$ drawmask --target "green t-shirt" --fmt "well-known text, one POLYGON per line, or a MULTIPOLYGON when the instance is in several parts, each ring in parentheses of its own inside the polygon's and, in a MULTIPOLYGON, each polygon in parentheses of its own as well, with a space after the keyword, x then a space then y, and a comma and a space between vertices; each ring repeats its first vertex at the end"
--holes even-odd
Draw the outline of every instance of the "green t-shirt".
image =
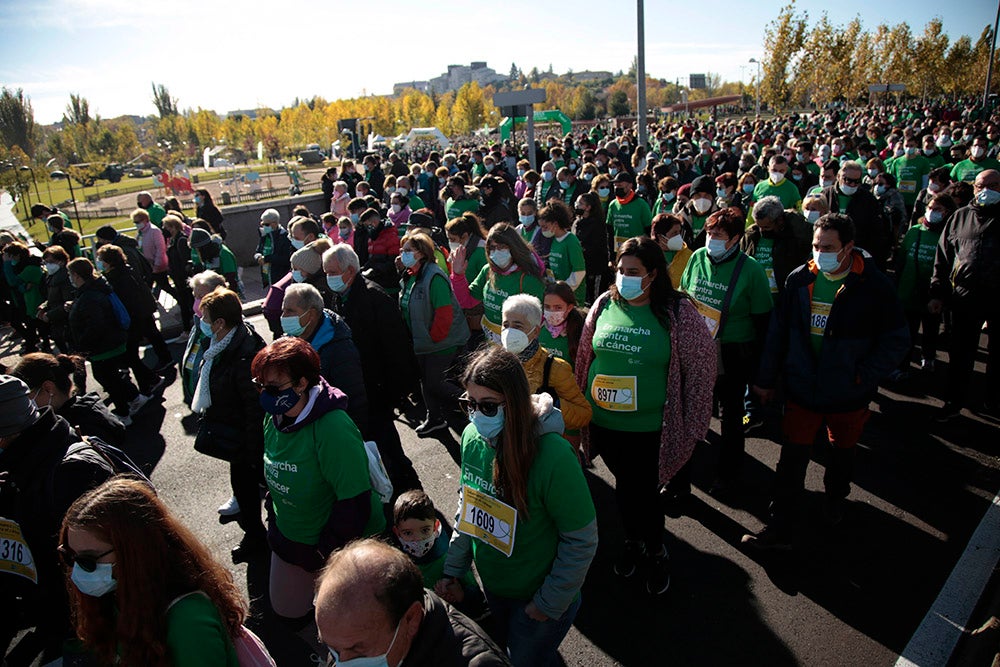
POLYGON ((466 280, 471 284, 479 275, 482 270, 488 263, 485 247, 481 246, 477 246, 467 258, 467 267, 465 272, 466 280))
POLYGON ((536 296, 540 302, 544 300, 544 283, 538 278, 518 270, 505 274, 496 274, 493 286, 490 282, 490 267, 487 263, 481 270, 479 274, 469 287, 471 295, 484 304, 483 327, 494 343, 499 344, 502 320, 502 306, 506 298, 515 294, 524 293, 536 296))
MULTIPOLYGON (((565 281, 573 272, 585 271, 585 266, 582 246, 577 236, 572 233, 567 233, 561 239, 553 238, 547 261, 549 269, 555 279, 565 281)), ((585 299, 585 281, 581 280, 574 292, 578 303, 582 303, 585 299)))
POLYGON ((928 156, 925 153, 923 156, 930 164, 932 169, 936 169, 944 166, 945 162, 945 158, 940 152, 936 152, 934 155, 928 156))
POLYGON ((166 215, 166 211, 162 205, 154 202, 146 211, 152 224, 162 230, 162 221, 166 215))
POLYGON ((221 245, 219 255, 214 259, 208 262, 203 262, 197 249, 191 247, 191 253, 192 261, 196 269, 201 270, 206 269, 210 269, 222 275, 238 272, 238 266, 234 255, 230 249, 225 245, 221 245))
POLYGON ((651 226, 652 214, 648 205, 640 196, 634 195, 631 201, 624 205, 619 202, 617 198, 612 198, 608 206, 607 223, 613 229, 615 239, 614 248, 615 252, 621 244, 628 239, 645 234, 645 230, 651 226))
POLYGON ((540 328, 539 341, 540 346, 553 353, 554 356, 564 360, 568 363, 572 364, 569 352, 569 341, 565 328, 561 336, 553 336, 546 325, 544 320, 540 328))
POLYGON ((790 179, 786 178, 776 185, 774 184, 769 179, 759 182, 755 187, 752 199, 754 203, 767 196, 776 196, 781 200, 782 204, 785 209, 799 209, 801 202, 801 195, 796 185, 790 179))
POLYGON ((930 162, 924 156, 918 156, 911 158, 903 157, 893 162, 890 173, 897 178, 897 189, 908 206, 912 207, 920 190, 925 186, 926 179, 932 169, 930 162))
MULTIPOLYGON (((756 334, 752 316, 768 313, 774 306, 767 275, 762 267, 752 257, 747 257, 734 287, 727 318, 722 331, 715 337, 723 343, 752 342, 756 334)), ((720 321, 722 305, 732 278, 738 258, 734 258, 717 265, 711 262, 706 249, 702 248, 694 252, 683 274, 680 287, 695 299, 698 310, 702 314, 711 333, 716 334, 720 321)))
POLYGON ((597 319, 592 343, 594 357, 589 370, 586 395, 593 408, 592 422, 605 428, 631 432, 652 432, 661 431, 671 349, 669 333, 655 316, 649 305, 639 306, 609 300, 597 319))
POLYGON ((664 199, 661 193, 656 199, 651 213, 653 217, 661 213, 672 213, 674 204, 676 201, 676 197, 668 202, 664 200, 664 199))
POLYGON ((911 227, 905 234, 901 244, 902 257, 904 261, 899 281, 898 294, 906 312, 922 312, 926 309, 930 280, 933 270, 935 254, 941 232, 932 232, 923 223, 911 227))
POLYGON ((411 211, 416 211, 426 207, 425 202, 415 192, 407 196, 409 201, 408 205, 411 211))
MULTIPOLYGON (((514 539, 510 557, 476 537, 472 538, 474 562, 485 588, 490 594, 520 600, 532 599, 552 569, 559 542, 559 533, 578 531, 592 523, 596 515, 589 489, 576 455, 569 443, 557 434, 549 433, 538 438, 538 450, 528 474, 527 487, 527 517, 519 513, 511 530, 514 539)), ((462 434, 461 485, 500 499, 492 482, 495 451, 479 434, 471 423, 462 434)))
POLYGON ((171 665, 178 667, 240 667, 232 640, 218 610, 210 599, 202 593, 192 593, 176 601, 167 611, 166 645, 171 665))
POLYGON ((477 200, 469 198, 456 199, 449 197, 446 202, 445 208, 446 210, 446 216, 449 221, 459 217, 465 212, 471 212, 475 213, 478 210, 479 204, 477 200))
POLYGON ((818 358, 821 352, 827 323, 836 294, 842 285, 847 273, 835 280, 831 280, 821 271, 817 273, 813 289, 810 310, 810 340, 814 354, 818 358))
POLYGON ((772 295, 772 301, 778 293, 779 289, 774 273, 773 254, 774 240, 770 238, 761 237, 758 242, 756 247, 756 251, 753 257, 764 271, 767 278, 769 287, 772 295))
MULTIPOLYGON (((336 502, 352 498, 372 489, 368 469, 368 460, 360 432, 345 410, 334 409, 292 433, 279 432, 275 427, 272 416, 266 416, 264 422, 264 458, 265 478, 273 500, 273 507, 279 530, 287 538, 308 545, 316 545, 329 516, 331 507, 336 502)), ((372 491, 370 516, 361 537, 377 534, 385 527, 385 521, 379 495, 372 491)))
POLYGON ((968 159, 959 162, 951 169, 950 176, 953 181, 974 182, 979 173, 988 169, 1000 170, 1000 162, 991 158, 985 157, 978 162, 968 159))
POLYGON ((698 236, 704 229, 708 216, 692 215, 691 220, 691 225, 692 231, 694 236, 698 236))

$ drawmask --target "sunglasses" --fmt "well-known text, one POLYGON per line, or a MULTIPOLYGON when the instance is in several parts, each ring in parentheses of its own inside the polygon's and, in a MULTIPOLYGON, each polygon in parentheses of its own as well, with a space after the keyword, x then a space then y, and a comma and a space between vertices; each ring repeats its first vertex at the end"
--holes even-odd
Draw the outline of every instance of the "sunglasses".
POLYGON ((258 378, 252 378, 251 382, 258 390, 269 394, 276 397, 293 384, 294 383, 290 381, 281 386, 277 385, 271 385, 262 383, 258 378))
POLYGON ((466 413, 471 414, 477 410, 485 416, 490 417, 496 416, 499 408, 504 402, 487 401, 479 402, 466 396, 458 398, 459 405, 466 413))
POLYGON ((859 185, 863 182, 862 181, 861 179, 851 179, 844 177, 843 180, 844 184, 849 185, 859 185))
POLYGON ((97 561, 107 555, 113 552, 114 547, 100 554, 94 555, 84 555, 78 554, 66 545, 60 545, 57 550, 63 562, 67 566, 72 567, 74 563, 86 572, 91 573, 95 571, 98 564, 97 561))

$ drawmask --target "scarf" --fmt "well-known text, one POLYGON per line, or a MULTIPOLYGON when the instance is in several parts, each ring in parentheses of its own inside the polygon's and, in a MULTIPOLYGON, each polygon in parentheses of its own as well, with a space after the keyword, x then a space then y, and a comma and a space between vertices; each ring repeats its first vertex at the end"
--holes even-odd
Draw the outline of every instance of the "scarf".
POLYGON ((563 335, 566 329, 568 320, 568 316, 562 321, 564 322, 554 326, 550 325, 548 321, 543 319, 543 324, 553 338, 557 338, 563 335))
POLYGON ((527 362, 534 357, 540 346, 539 340, 537 337, 529 343, 527 347, 519 353, 517 355, 522 364, 527 362))
POLYGON ((212 338, 209 348, 206 350, 199 373, 199 377, 191 403, 192 409, 195 413, 204 413, 212 406, 211 393, 209 385, 211 371, 215 357, 219 356, 229 345, 237 330, 235 326, 225 337, 218 341, 212 338))

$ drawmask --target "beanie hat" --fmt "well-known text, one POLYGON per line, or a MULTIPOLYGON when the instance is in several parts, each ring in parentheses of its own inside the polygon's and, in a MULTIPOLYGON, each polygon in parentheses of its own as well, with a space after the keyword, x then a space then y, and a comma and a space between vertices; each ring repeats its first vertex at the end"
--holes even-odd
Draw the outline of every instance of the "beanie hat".
POLYGON ((211 235, 205 230, 198 228, 194 228, 191 232, 189 239, 191 247, 196 248, 201 248, 211 243, 211 235))
POLYGON ((115 240, 119 233, 110 225, 104 225, 97 229, 95 233, 96 237, 104 241, 111 241, 115 240))
POLYGON ((690 197, 691 191, 691 183, 685 184, 681 186, 678 190, 678 197, 690 197))
POLYGON ((29 388, 22 380, 8 375, 0 375, 0 437, 4 437, 19 434, 35 423, 38 418, 38 411, 33 402, 29 398, 29 388))
POLYGON ((290 260, 292 266, 301 270, 310 275, 316 275, 322 271, 322 254, 317 252, 309 247, 303 247, 292 254, 290 260))
POLYGON ((409 227, 432 228, 434 225, 434 220, 432 216, 421 212, 413 212, 408 221, 409 227))
POLYGON ((694 180, 691 184, 690 192, 692 196, 697 193, 706 193, 714 196, 717 190, 714 178, 709 175, 702 175, 694 179, 694 180))

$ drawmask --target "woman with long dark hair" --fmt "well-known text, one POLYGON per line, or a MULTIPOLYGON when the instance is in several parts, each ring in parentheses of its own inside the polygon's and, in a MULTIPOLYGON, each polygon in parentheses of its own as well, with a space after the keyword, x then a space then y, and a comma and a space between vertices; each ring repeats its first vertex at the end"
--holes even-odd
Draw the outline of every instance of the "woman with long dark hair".
POLYGON ((460 580, 475 561, 495 623, 497 644, 507 647, 514 665, 547 665, 553 659, 581 604, 580 589, 597 548, 597 525, 593 501, 576 456, 570 444, 559 435, 563 429, 563 419, 547 394, 530 395, 526 373, 516 355, 491 345, 473 357, 462 380, 467 394, 462 402, 472 421, 462 434, 460 513, 437 592, 446 599, 454 599, 461 586, 460 580))
POLYGON ((702 318, 691 301, 672 287, 662 249, 646 236, 627 239, 618 249, 615 284, 597 299, 588 316, 580 339, 575 370, 578 384, 593 406, 592 422, 582 433, 585 456, 600 454, 615 478, 619 513, 626 536, 624 551, 614 565, 615 572, 626 579, 643 569, 648 592, 662 595, 670 585, 670 559, 663 540, 663 515, 658 502, 658 485, 667 483, 689 459, 695 445, 706 434, 711 416, 712 387, 715 380, 715 348, 702 318))
POLYGON ((575 367, 578 347, 584 323, 584 317, 577 308, 578 304, 573 289, 564 281, 557 281, 546 286, 543 302, 544 314, 544 323, 539 337, 540 345, 569 363, 571 367, 575 367))
POLYGON ((102 664, 142 665, 152 667, 175 667, 194 664, 208 664, 232 667, 239 665, 233 641, 241 636, 248 607, 230 573, 188 529, 176 519, 145 482, 116 476, 76 500, 66 513, 60 533, 60 554, 70 570, 67 581, 77 635, 85 646, 102 664))
POLYGON ((223 223, 224 216, 217 206, 213 202, 212 197, 208 190, 204 189, 198 189, 195 194, 194 200, 196 207, 196 218, 207 222, 211 229, 206 231, 219 235, 223 240, 227 236, 223 223))

